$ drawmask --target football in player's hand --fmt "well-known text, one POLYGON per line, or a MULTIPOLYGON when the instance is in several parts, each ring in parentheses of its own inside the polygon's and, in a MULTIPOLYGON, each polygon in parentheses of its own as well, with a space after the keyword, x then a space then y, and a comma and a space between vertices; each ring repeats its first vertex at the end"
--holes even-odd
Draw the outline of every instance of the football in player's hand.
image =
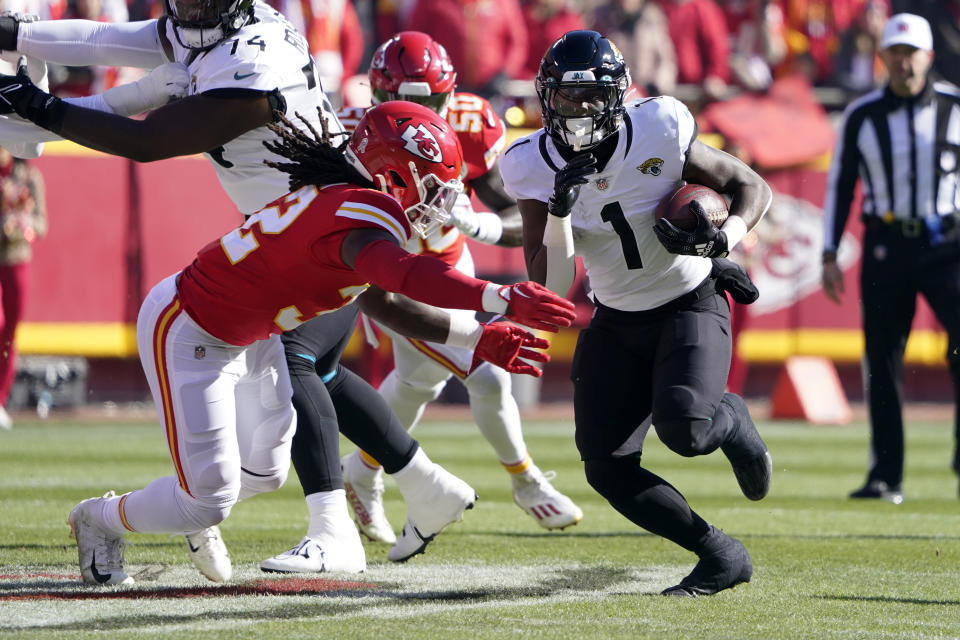
POLYGON ((697 221, 696 216, 689 210, 691 201, 697 201, 707 217, 715 226, 720 227, 727 218, 729 213, 726 202, 722 196, 711 188, 702 185, 692 184, 686 184, 679 187, 669 194, 661 201, 656 210, 655 219, 665 218, 678 228, 687 231, 692 231, 696 226, 697 221))

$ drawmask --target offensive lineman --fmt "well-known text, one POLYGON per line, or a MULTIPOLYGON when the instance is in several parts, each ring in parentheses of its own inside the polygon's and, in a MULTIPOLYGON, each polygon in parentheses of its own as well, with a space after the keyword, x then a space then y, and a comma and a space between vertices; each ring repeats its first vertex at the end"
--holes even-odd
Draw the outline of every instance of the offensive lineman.
POLYGON ((755 501, 766 496, 773 470, 770 456, 740 397, 724 391, 731 353, 728 305, 718 286, 739 294, 738 288, 756 291, 735 264, 708 258, 722 257, 761 219, 772 197, 768 185, 744 164, 696 140, 696 122, 683 104, 667 96, 623 104, 630 73, 614 44, 594 31, 571 31, 547 50, 535 81, 545 128, 511 144, 500 161, 507 191, 516 197, 523 220, 524 246, 529 275, 556 292, 567 292, 574 275, 573 253, 582 255, 597 309, 589 326, 580 333, 572 367, 577 445, 591 486, 632 522, 697 554, 700 560, 691 573, 663 594, 689 596, 708 595, 750 579, 753 565, 743 544, 703 521, 674 487, 641 465, 642 442, 651 421, 665 446, 685 457, 704 455, 720 448, 729 459, 744 495, 755 501), (728 221, 719 230, 703 217, 694 232, 682 232, 665 220, 654 223, 654 208, 682 180, 702 184, 733 197, 728 221))
MULTIPOLYGON (((167 15, 157 20, 119 24, 77 20, 23 23, 14 16, 0 16, 0 49, 18 49, 23 53, 63 64, 113 64, 151 68, 174 59, 186 64, 193 79, 186 99, 159 108, 141 122, 71 107, 47 97, 22 78, 7 77, 2 96, 23 117, 63 137, 97 149, 143 161, 206 151, 225 190, 243 214, 250 214, 289 191, 287 176, 263 165, 263 158, 281 159, 263 148, 262 142, 275 137, 265 126, 272 121, 274 107, 289 114, 300 113, 315 130, 319 123, 318 104, 333 132, 341 130, 316 80, 315 70, 303 39, 281 15, 262 2, 247 0, 185 0, 167 3, 167 15)), ((365 552, 347 509, 340 472, 337 428, 364 449, 374 452, 390 473, 401 470, 419 449, 375 391, 359 377, 339 365, 339 357, 355 322, 356 309, 351 306, 312 320, 283 335, 299 426, 295 435, 293 462, 305 491, 310 519, 308 538, 294 548, 310 558, 309 570, 362 571, 365 567, 365 552)), ((424 331, 424 321, 432 319, 434 330, 411 334, 427 339, 453 337, 452 322, 411 301, 393 297, 372 286, 357 304, 403 332, 424 331)), ((225 582, 232 575, 231 563, 217 526, 186 534, 191 559, 208 579, 225 582)), ((399 541, 389 557, 401 562, 428 544, 416 537, 399 541)), ((291 568, 289 553, 264 561, 264 570, 300 570, 302 563, 291 568)))
MULTIPOLYGON (((374 54, 369 72, 374 105, 397 99, 421 103, 447 119, 459 138, 464 157, 466 192, 459 197, 449 225, 437 229, 425 238, 413 237, 406 247, 409 252, 438 257, 467 275, 474 276, 474 265, 465 238, 507 247, 519 247, 522 241, 521 222, 514 200, 504 192, 497 162, 506 142, 505 125, 485 99, 469 93, 454 93, 456 74, 446 50, 425 33, 405 30, 382 44, 374 54), (469 200, 471 190, 496 213, 475 212, 469 200)), ((392 341, 395 367, 378 389, 407 430, 415 428, 427 404, 438 397, 453 374, 458 377, 467 389, 473 418, 512 480, 514 502, 545 529, 561 529, 579 522, 583 512, 567 497, 556 490, 531 459, 524 442, 518 406, 511 392, 511 378, 505 370, 484 362, 474 367, 471 350, 409 338, 385 328, 392 341)), ((345 488, 360 531, 371 540, 391 543, 396 539, 383 509, 383 485, 381 467, 369 454, 359 449, 342 459, 345 488)), ((349 132, 363 114, 363 108, 347 108, 337 116, 349 132)), ((471 320, 471 311, 452 313, 471 320)))
MULTIPOLYGON (((160 533, 203 530, 224 520, 237 500, 279 488, 285 480, 296 421, 282 343, 277 335, 309 318, 348 305, 372 283, 432 304, 502 313, 514 321, 543 329, 570 324, 573 305, 533 283, 501 286, 466 277, 437 259, 409 254, 402 249, 412 231, 444 218, 462 187, 460 150, 447 123, 427 108, 398 101, 373 110, 362 120, 344 155, 327 143, 290 133, 297 127, 283 118, 282 141, 269 146, 273 152, 292 161, 273 166, 291 175, 293 192, 261 209, 241 226, 202 248, 190 266, 156 284, 143 303, 138 320, 138 344, 142 363, 166 433, 176 475, 161 478, 140 490, 81 501, 67 519, 77 540, 81 573, 86 582, 96 585, 129 584, 134 580, 124 572, 122 536, 126 531, 160 533)), ((407 525, 431 536, 473 506, 474 490, 435 464, 420 449, 405 469, 393 475, 405 492, 424 496, 430 507, 408 517, 407 525)), ((497 343, 508 333, 527 343, 533 337, 514 327, 488 325, 483 331, 497 343)), ((525 357, 538 356, 515 341, 516 352, 525 357)))

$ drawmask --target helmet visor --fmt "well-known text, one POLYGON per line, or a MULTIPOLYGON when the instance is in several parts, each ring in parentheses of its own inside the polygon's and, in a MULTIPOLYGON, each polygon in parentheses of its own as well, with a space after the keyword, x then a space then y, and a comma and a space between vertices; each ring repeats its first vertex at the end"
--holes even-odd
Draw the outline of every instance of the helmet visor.
POLYGON ((557 115, 563 117, 592 117, 602 114, 609 104, 612 104, 616 97, 616 87, 610 85, 568 86, 559 86, 550 97, 550 106, 557 115))
POLYGON ((418 181, 417 187, 421 198, 420 202, 406 209, 411 228, 424 238, 447 222, 459 195, 463 190, 463 185, 461 181, 456 179, 445 182, 440 181, 434 174, 428 174, 418 181))
POLYGON ((168 0, 171 16, 175 24, 183 28, 212 28, 220 25, 221 11, 216 0, 168 0))

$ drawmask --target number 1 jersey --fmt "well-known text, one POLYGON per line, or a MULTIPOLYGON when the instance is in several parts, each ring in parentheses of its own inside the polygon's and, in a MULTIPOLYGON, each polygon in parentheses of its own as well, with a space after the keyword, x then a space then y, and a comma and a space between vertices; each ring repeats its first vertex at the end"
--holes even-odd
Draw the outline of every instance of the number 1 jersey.
MULTIPOLYGON (((680 183, 687 152, 696 135, 696 126, 690 111, 680 102, 667 96, 628 103, 615 151, 601 171, 588 177, 590 182, 582 186, 571 216, 576 255, 582 256, 592 294, 603 305, 626 311, 639 311, 657 307, 692 290, 710 274, 712 264, 708 259, 669 253, 654 235, 654 213, 658 203, 680 183)), ((499 163, 506 191, 517 200, 529 199, 546 202, 553 193, 555 173, 566 164, 548 133, 542 129, 516 141, 504 153, 499 163)))

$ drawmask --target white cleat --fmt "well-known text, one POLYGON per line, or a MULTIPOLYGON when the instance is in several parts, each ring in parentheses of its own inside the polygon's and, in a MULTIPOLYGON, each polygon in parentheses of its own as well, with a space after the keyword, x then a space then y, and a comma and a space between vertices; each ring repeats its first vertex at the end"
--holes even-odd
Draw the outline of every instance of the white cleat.
POLYGON ((319 522, 320 534, 304 537, 298 545, 279 555, 261 562, 262 571, 275 572, 308 573, 329 572, 359 573, 366 570, 365 551, 358 531, 347 515, 345 505, 342 517, 326 517, 319 522))
POLYGON ((70 513, 67 522, 71 528, 71 533, 77 542, 80 571, 84 582, 97 586, 126 585, 134 583, 134 579, 124 572, 124 559, 123 555, 125 544, 122 537, 105 531, 98 526, 93 515, 94 510, 101 508, 103 499, 116 496, 113 491, 109 491, 103 497, 84 500, 77 504, 70 513))
POLYGON ((434 463, 430 463, 431 467, 428 472, 408 485, 406 481, 402 484, 398 483, 407 505, 407 518, 400 537, 388 553, 388 560, 395 562, 403 562, 418 554, 423 553, 426 547, 443 528, 450 524, 461 520, 465 511, 472 508, 477 498, 475 491, 465 482, 434 463))
POLYGON ((13 427, 13 422, 11 417, 4 407, 0 405, 0 429, 5 430, 11 430, 13 427))
POLYGON ((318 573, 324 571, 324 551, 316 541, 308 537, 304 537, 295 547, 283 553, 263 561, 260 566, 263 572, 292 573, 318 573))
POLYGON ((212 526, 197 532, 189 533, 185 535, 190 558, 194 565, 205 577, 214 582, 226 582, 232 577, 232 564, 218 526, 212 526))
POLYGON ((548 530, 565 528, 578 523, 583 517, 582 511, 572 500, 555 489, 548 481, 557 475, 551 471, 544 473, 534 467, 530 472, 513 477, 513 495, 515 503, 525 512, 535 519, 540 526, 548 530))
POLYGON ((360 532, 371 541, 393 544, 397 538, 385 514, 383 503, 384 486, 382 469, 372 470, 363 461, 358 450, 341 458, 341 466, 346 497, 354 513, 356 525, 360 532))

